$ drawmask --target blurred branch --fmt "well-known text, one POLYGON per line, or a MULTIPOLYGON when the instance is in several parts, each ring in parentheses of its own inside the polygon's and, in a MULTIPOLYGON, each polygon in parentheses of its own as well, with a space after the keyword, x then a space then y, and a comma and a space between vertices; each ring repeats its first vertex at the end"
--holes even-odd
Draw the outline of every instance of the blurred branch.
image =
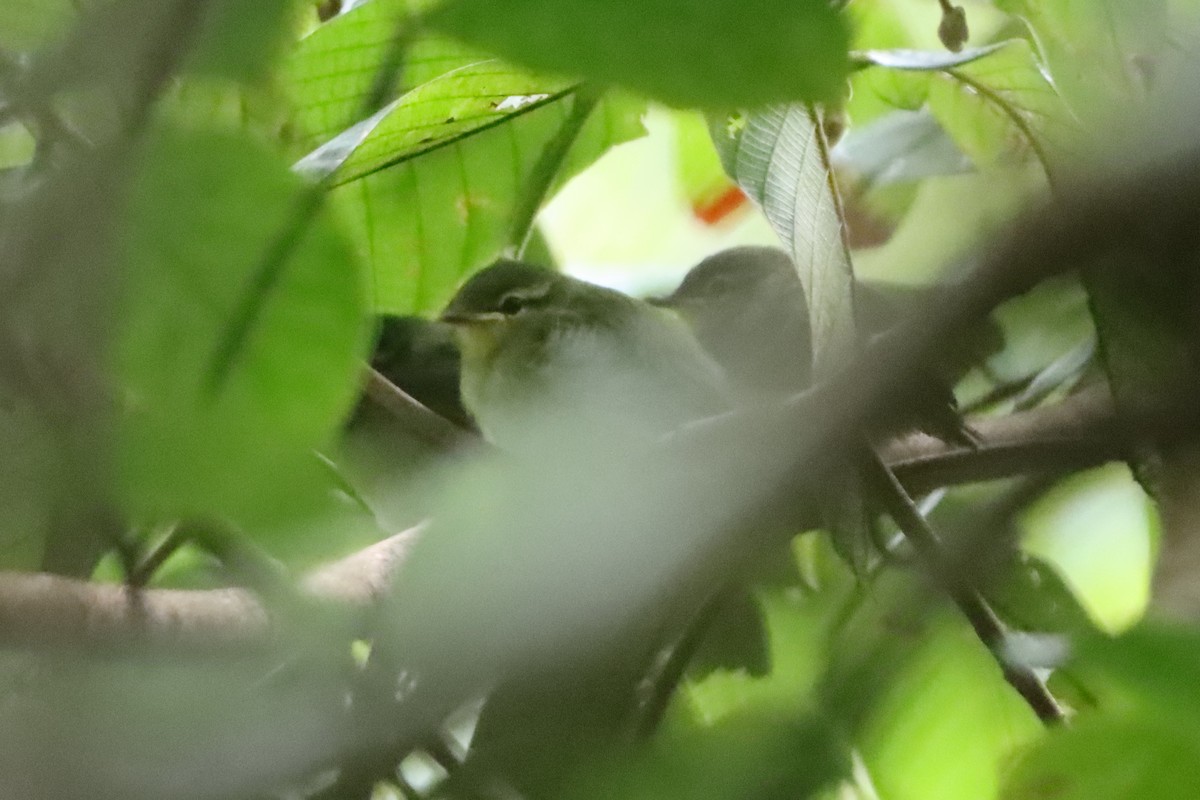
MULTIPOLYGON (((0 642, 10 646, 110 646, 128 641, 186 649, 261 644, 270 638, 272 624, 269 612, 250 591, 238 589, 199 591, 144 589, 136 602, 123 586, 94 584, 44 575, 0 572, 0 642)), ((951 446, 923 434, 895 442, 883 451, 883 458, 909 492, 917 494, 938 486, 1038 472, 1078 470, 1120 457, 1127 438, 1117 434, 1116 418, 1105 391, 1085 391, 1054 406, 973 423, 982 440, 977 450, 951 446)), ((337 605, 365 607, 382 598, 419 533, 419 527, 402 532, 310 574, 303 582, 303 591, 314 599, 337 605)), ((368 377, 367 394, 436 441, 477 441, 401 392, 372 370, 368 377)))
POLYGON ((603 95, 603 89, 587 84, 582 84, 575 88, 570 111, 558 130, 543 148, 534 167, 521 189, 509 236, 509 245, 519 257, 523 255, 534 228, 537 213, 545 202, 555 179, 560 174, 563 165, 584 126, 603 95))
POLYGON ((1005 416, 972 420, 970 424, 981 440, 975 449, 946 443, 924 434, 917 434, 889 443, 882 451, 883 458, 909 492, 920 495, 939 487, 994 480, 1029 473, 1064 473, 1091 467, 1122 458, 1135 431, 1120 424, 1107 388, 1097 386, 1080 392, 1057 404, 1005 416))
MULTIPOLYGON (((127 644, 177 651, 224 651, 228 648, 264 647, 270 644, 276 627, 269 610, 249 590, 234 588, 203 590, 130 589, 121 585, 99 584, 44 574, 0 572, 0 642, 9 647, 114 649, 127 644)), ((418 525, 311 573, 302 581, 302 594, 312 599, 353 609, 368 609, 385 595, 397 568, 403 563, 424 526, 418 525)))

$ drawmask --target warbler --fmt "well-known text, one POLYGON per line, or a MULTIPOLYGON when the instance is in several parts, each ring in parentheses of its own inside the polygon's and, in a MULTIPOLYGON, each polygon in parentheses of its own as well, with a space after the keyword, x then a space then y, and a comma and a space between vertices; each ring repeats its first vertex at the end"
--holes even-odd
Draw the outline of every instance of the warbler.
MULTIPOLYGON (((741 394, 794 393, 806 389, 812 381, 812 346, 807 302, 799 276, 789 256, 779 248, 749 246, 731 248, 708 257, 691 269, 673 293, 650 302, 674 310, 689 324, 699 342, 718 363, 741 394)), ((983 326, 939 363, 927 366, 897 391, 884 416, 874 424, 878 434, 892 434, 921 429, 952 442, 971 443, 972 435, 959 418, 952 388, 971 365, 1001 344, 999 332, 991 324, 983 326)), ((857 282, 854 288, 855 319, 862 342, 881 335, 951 291, 953 287, 915 287, 857 282)))
POLYGON ((379 334, 370 364, 390 381, 431 410, 462 428, 472 429, 474 424, 462 403, 459 386, 460 378, 460 356, 453 328, 449 325, 415 316, 384 315, 379 318, 379 334))
POLYGON ((701 347, 680 320, 654 306, 621 293, 527 263, 502 259, 471 277, 455 294, 439 319, 455 327, 461 351, 461 398, 487 439, 505 448, 523 447, 531 443, 548 444, 560 437, 589 437, 594 444, 658 437, 686 422, 728 410, 733 400, 721 369, 701 347))

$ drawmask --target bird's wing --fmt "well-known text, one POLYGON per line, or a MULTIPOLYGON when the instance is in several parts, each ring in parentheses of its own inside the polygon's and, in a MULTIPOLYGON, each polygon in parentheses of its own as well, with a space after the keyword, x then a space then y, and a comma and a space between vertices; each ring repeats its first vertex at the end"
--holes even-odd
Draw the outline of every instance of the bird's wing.
POLYGON ((722 370, 700 345, 683 321, 668 312, 649 307, 639 317, 633 350, 638 354, 639 366, 666 397, 676 404, 680 423, 730 410, 733 404, 733 393, 722 370))

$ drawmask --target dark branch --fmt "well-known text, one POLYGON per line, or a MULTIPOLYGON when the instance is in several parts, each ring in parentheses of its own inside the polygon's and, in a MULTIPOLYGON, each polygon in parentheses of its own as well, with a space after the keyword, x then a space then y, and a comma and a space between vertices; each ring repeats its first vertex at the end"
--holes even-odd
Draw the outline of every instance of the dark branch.
POLYGON ((1027 666, 1015 663, 1003 653, 1007 630, 977 589, 965 580, 963 573, 946 553, 940 540, 921 514, 904 488, 878 454, 871 450, 864 466, 868 480, 874 485, 874 494, 882 500, 886 510, 912 545, 922 563, 943 591, 953 600, 980 640, 995 657, 1007 681, 1025 700, 1042 721, 1048 724, 1060 724, 1065 721, 1065 713, 1038 676, 1027 666))

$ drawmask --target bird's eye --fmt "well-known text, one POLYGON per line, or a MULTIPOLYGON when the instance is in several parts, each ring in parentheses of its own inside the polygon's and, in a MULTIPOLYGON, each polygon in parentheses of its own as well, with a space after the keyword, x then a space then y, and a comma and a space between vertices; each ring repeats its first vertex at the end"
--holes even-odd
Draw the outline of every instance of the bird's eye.
POLYGON ((524 302, 522 298, 511 294, 502 297, 498 305, 498 309, 502 314, 509 315, 515 315, 522 311, 524 306, 524 302))

